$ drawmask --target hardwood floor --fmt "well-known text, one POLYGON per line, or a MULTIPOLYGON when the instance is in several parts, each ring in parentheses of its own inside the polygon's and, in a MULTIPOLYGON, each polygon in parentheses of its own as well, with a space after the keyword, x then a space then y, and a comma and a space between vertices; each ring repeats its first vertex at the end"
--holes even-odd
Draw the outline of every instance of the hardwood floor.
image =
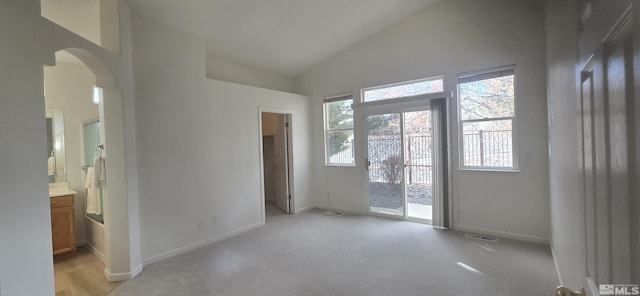
POLYGON ((54 264, 55 286, 56 296, 73 296, 77 295, 88 296, 106 296, 122 283, 120 282, 109 282, 104 275, 105 264, 85 247, 81 247, 73 254, 67 254, 54 257, 54 264))

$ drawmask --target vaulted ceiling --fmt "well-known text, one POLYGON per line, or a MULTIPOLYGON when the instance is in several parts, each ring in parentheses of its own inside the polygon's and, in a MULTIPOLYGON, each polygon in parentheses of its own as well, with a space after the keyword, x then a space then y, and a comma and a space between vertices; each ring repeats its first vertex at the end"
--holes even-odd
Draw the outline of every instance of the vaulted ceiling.
POLYGON ((136 15, 185 30, 203 37, 206 41, 206 58, 217 59, 290 77, 296 77, 320 63, 434 3, 443 0, 181 0, 127 0, 136 15))

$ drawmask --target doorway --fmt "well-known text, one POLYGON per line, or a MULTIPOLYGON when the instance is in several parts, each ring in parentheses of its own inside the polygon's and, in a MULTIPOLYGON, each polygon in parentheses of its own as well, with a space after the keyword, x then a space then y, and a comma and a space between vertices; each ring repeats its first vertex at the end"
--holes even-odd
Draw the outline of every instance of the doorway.
MULTIPOLYGON (((89 294, 106 295, 118 285, 109 277, 110 263, 125 256, 109 256, 111 240, 107 235, 104 223, 105 217, 102 205, 102 190, 107 190, 106 175, 104 171, 94 179, 87 173, 94 170, 94 158, 100 146, 101 156, 106 143, 111 144, 118 142, 112 134, 108 143, 101 122, 110 120, 112 124, 117 120, 107 108, 116 100, 112 96, 107 103, 96 86, 101 80, 96 71, 88 66, 89 64, 67 51, 60 51, 55 54, 56 60, 55 66, 43 65, 44 88, 45 92, 44 101, 48 112, 53 109, 52 128, 53 147, 48 150, 48 166, 54 175, 49 185, 49 194, 51 213, 51 237, 53 250, 55 292, 67 295, 85 295, 89 294)), ((121 155, 112 152, 109 164, 112 171, 121 172, 113 164, 121 155)), ((117 193, 118 185, 117 179, 111 178, 110 188, 117 193)), ((113 206, 111 214, 116 212, 113 206)))
POLYGON ((434 216, 440 216, 443 210, 441 206, 443 197, 443 179, 445 174, 441 160, 443 159, 442 149, 438 149, 443 142, 443 132, 439 130, 445 127, 438 122, 438 109, 427 106, 405 109, 388 109, 382 112, 365 114, 365 126, 367 133, 367 172, 368 212, 373 215, 378 215, 424 223, 433 224, 434 216))
MULTIPOLYGON (((62 75, 45 75, 45 97, 68 100, 74 98, 65 111, 64 125, 68 126, 64 139, 69 145, 60 144, 66 148, 65 166, 70 188, 76 192, 73 204, 75 215, 68 215, 74 218, 76 228, 69 227, 69 231, 85 237, 77 236, 75 244, 69 239, 70 244, 81 246, 87 244, 91 237, 96 238, 94 246, 100 245, 103 256, 95 255, 104 262, 104 268, 99 273, 106 281, 123 281, 133 277, 142 270, 142 266, 134 254, 138 254, 137 244, 132 241, 138 241, 139 237, 129 235, 130 220, 131 212, 127 210, 130 202, 129 198, 125 160, 125 138, 123 96, 121 89, 115 84, 116 80, 111 70, 97 57, 89 51, 78 48, 69 48, 57 51, 55 57, 55 69, 67 63, 69 69, 62 75), (106 170, 99 181, 102 185, 103 209, 104 222, 95 236, 89 233, 89 224, 85 224, 86 219, 84 194, 86 186, 82 160, 82 122, 96 118, 100 119, 101 148, 106 170), (80 104, 92 105, 94 111, 90 114, 79 109, 80 104), (93 101, 94 86, 100 88, 100 100, 93 101), (71 69, 83 69, 83 74, 71 69), (79 87, 81 79, 83 87, 79 87), (72 72, 78 74, 69 76, 72 72)), ((56 162, 56 170, 61 171, 60 165, 64 162, 56 162)), ((51 65, 45 63, 43 73, 51 65)), ((95 153, 97 149, 93 147, 90 152, 95 153)))
POLYGON ((265 213, 265 217, 292 213, 292 173, 291 165, 292 161, 291 144, 291 113, 267 112, 260 112, 261 130, 261 163, 263 179, 263 190, 265 213))

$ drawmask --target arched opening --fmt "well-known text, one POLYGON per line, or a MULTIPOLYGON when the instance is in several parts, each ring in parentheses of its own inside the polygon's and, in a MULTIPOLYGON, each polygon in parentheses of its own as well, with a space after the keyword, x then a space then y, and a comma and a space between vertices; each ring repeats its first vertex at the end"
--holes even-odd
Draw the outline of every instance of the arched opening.
MULTIPOLYGON (((62 120, 51 119, 52 142, 48 162, 50 177, 50 201, 52 209, 52 236, 54 257, 72 257, 76 246, 84 246, 104 263, 104 271, 99 273, 73 271, 77 274, 100 276, 104 285, 96 288, 100 291, 105 291, 105 295, 116 286, 108 282, 130 279, 130 264, 128 206, 124 160, 124 134, 122 93, 111 70, 91 53, 83 49, 72 48, 56 51, 56 65, 44 67, 45 105, 49 114, 57 114, 62 120), (72 202, 65 215, 59 208, 65 202, 57 197, 65 197, 72 202), (74 226, 62 232, 58 224, 74 226), (105 170, 99 170, 96 164, 100 164, 105 170)), ((69 281, 56 279, 56 291, 62 290, 69 281)))

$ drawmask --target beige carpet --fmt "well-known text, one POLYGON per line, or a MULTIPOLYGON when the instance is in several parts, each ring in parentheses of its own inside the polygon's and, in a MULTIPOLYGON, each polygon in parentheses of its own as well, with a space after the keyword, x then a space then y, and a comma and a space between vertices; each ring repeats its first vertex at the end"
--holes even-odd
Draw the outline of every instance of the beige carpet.
MULTIPOLYGON (((145 295, 256 295, 292 296, 309 295, 378 295, 382 296, 403 295, 506 295, 534 296, 553 295, 558 284, 549 246, 503 239, 495 243, 465 238, 462 232, 436 230, 428 225, 363 216, 346 215, 342 217, 329 215, 320 210, 313 210, 295 216, 281 215, 269 215, 266 226, 146 267, 138 277, 125 283, 113 292, 112 296, 145 295)), ((277 210, 270 208, 268 213, 277 214, 277 210)))

